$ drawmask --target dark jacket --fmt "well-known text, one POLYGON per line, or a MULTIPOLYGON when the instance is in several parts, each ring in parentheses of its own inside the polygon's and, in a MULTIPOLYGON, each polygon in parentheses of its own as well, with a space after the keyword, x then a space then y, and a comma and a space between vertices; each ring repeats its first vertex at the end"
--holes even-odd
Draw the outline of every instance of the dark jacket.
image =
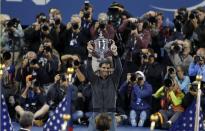
POLYGON ((131 109, 140 110, 146 110, 151 108, 151 104, 152 92, 152 87, 149 83, 145 82, 143 86, 144 87, 141 87, 137 85, 135 85, 132 91, 131 105, 131 109))
POLYGON ((92 68, 91 63, 91 58, 88 58, 87 71, 87 77, 90 82, 91 82, 92 92, 93 110, 93 111, 98 112, 115 112, 116 108, 117 90, 121 74, 122 74, 122 67, 121 62, 119 57, 113 57, 114 65, 115 66, 113 74, 112 74, 105 79, 103 79, 96 75, 95 74, 92 68))
MULTIPOLYGON (((49 105, 51 110, 55 110, 55 109, 63 99, 66 95, 68 90, 61 87, 60 86, 59 84, 53 84, 49 89, 47 95, 47 104, 49 105)), ((72 86, 69 87, 72 88, 72 111, 75 111, 75 108, 77 96, 77 87, 72 85, 72 86)))

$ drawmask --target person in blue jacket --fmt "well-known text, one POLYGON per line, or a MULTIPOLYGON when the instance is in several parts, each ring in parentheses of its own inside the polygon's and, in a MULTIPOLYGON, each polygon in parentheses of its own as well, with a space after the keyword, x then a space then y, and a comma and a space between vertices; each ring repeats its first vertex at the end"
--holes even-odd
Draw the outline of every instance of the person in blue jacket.
POLYGON ((152 86, 145 80, 145 76, 144 75, 141 71, 137 71, 136 73, 136 77, 137 85, 136 83, 132 91, 131 102, 130 120, 132 126, 137 126, 141 127, 144 126, 144 123, 149 116, 151 108, 152 90, 152 86))

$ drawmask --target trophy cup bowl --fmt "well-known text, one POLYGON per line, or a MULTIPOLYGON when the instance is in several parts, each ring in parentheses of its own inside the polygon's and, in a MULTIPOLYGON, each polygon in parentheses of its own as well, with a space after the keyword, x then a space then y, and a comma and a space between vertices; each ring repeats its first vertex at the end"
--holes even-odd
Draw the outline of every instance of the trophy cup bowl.
POLYGON ((94 48, 93 56, 97 58, 99 62, 100 61, 101 61, 112 55, 110 48, 111 44, 112 44, 112 40, 110 39, 105 38, 102 34, 102 33, 101 31, 99 37, 95 40, 91 42, 91 43, 94 48))

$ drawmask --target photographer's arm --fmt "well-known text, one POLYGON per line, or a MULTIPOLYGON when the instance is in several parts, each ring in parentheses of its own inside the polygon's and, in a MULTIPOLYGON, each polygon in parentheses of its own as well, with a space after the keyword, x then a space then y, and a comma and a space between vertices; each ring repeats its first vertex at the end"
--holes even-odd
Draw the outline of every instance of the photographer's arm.
POLYGON ((84 82, 85 80, 85 76, 78 67, 77 69, 76 67, 75 72, 77 77, 80 82, 84 82))
POLYGON ((177 106, 181 104, 182 102, 183 97, 184 99, 184 95, 182 92, 180 95, 176 96, 174 92, 175 91, 171 91, 170 90, 169 95, 171 98, 171 100, 175 107, 176 106, 177 106))
POLYGON ((28 92, 31 85, 31 82, 30 81, 26 83, 26 87, 21 96, 21 97, 25 99, 26 97, 27 99, 28 92))
POLYGON ((175 41, 171 41, 171 42, 166 43, 164 47, 164 48, 169 55, 170 55, 171 47, 174 42, 175 44, 175 41))
POLYGON ((49 108, 50 108, 48 104, 44 104, 36 113, 35 111, 34 118, 34 119, 39 118, 37 117, 44 116, 47 112, 48 114, 49 108))
POLYGON ((156 93, 153 94, 153 97, 158 98, 162 97, 164 94, 164 86, 162 86, 162 87, 158 89, 156 93))

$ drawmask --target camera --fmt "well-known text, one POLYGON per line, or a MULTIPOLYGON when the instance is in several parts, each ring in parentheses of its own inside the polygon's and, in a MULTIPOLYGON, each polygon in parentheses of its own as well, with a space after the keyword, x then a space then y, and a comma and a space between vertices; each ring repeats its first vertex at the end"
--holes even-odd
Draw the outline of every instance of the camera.
POLYGON ((128 30, 135 30, 137 28, 138 24, 137 18, 134 22, 130 22, 129 20, 127 27, 128 30))
POLYGON ((61 22, 59 18, 54 18, 55 24, 56 25, 60 25, 61 22))
POLYGON ((38 60, 36 59, 34 59, 30 61, 30 64, 33 65, 38 64, 38 60))
POLYGON ((43 50, 46 52, 52 52, 52 48, 51 48, 48 46, 43 46, 43 50))
POLYGON ((196 19, 197 17, 197 12, 196 11, 192 11, 190 15, 189 14, 189 19, 196 19))
POLYGON ((17 28, 19 23, 21 22, 16 18, 14 18, 10 20, 7 22, 7 27, 9 28, 13 27, 17 28))
POLYGON ((137 77, 136 78, 136 74, 134 73, 132 73, 130 79, 131 82, 135 82, 137 77))
POLYGON ((66 81, 66 75, 62 73, 63 74, 58 75, 60 76, 60 80, 65 81, 66 81))
POLYGON ((80 66, 81 63, 77 60, 72 60, 74 59, 70 58, 67 60, 66 66, 67 68, 71 68, 75 67, 80 66))
POLYGON ((168 78, 169 79, 165 79, 164 82, 164 86, 167 88, 169 88, 174 84, 172 79, 168 78))
POLYGON ((83 16, 86 20, 87 19, 90 17, 90 12, 86 11, 83 11, 83 16))
POLYGON ((42 24, 41 26, 41 30, 44 31, 48 31, 49 30, 49 26, 46 24, 42 24))
POLYGON ((149 22, 149 23, 153 25, 153 24, 157 23, 157 21, 156 17, 152 16, 147 19, 149 22))
POLYGON ((183 52, 183 47, 177 43, 174 43, 171 48, 172 48, 172 51, 176 53, 180 53, 183 52))
POLYGON ((48 21, 46 16, 42 15, 40 16, 39 17, 39 23, 44 23, 48 21))
POLYGON ((171 75, 175 73, 176 72, 174 67, 169 67, 168 70, 168 74, 171 75))
POLYGON ((194 63, 197 63, 201 61, 204 61, 204 57, 203 56, 199 56, 197 54, 194 58, 194 63))
POLYGON ((1 57, 1 61, 9 60, 11 57, 11 53, 9 51, 6 51, 2 52, 0 59, 1 57))

